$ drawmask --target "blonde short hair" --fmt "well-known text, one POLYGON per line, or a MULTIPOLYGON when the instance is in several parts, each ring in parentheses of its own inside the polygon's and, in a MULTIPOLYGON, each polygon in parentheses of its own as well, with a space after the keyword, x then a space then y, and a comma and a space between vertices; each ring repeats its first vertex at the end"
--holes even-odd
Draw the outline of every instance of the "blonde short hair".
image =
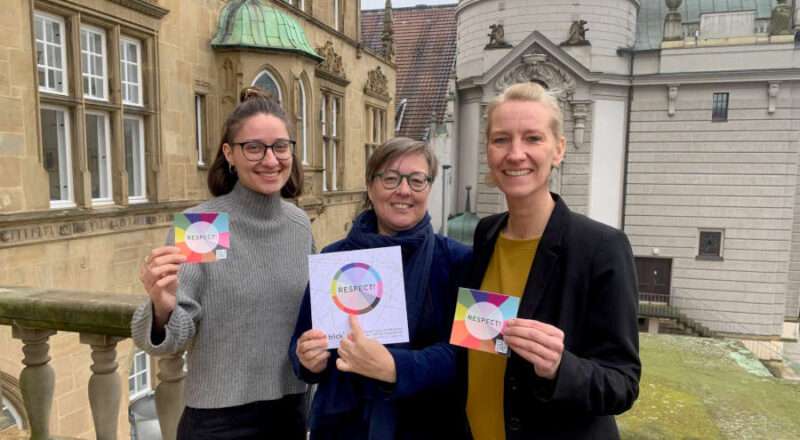
POLYGON ((486 138, 488 142, 491 131, 492 116, 494 111, 502 104, 510 101, 533 102, 538 102, 543 104, 551 110, 553 119, 551 125, 551 129, 556 138, 563 137, 563 113, 559 105, 558 100, 554 94, 547 90, 539 84, 532 82, 526 83, 519 83, 509 86, 499 95, 491 101, 487 108, 487 119, 486 138))

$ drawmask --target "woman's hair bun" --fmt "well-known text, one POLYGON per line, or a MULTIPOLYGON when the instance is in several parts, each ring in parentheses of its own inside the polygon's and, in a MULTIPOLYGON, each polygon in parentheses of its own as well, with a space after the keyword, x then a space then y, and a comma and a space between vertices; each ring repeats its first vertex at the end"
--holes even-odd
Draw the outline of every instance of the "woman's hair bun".
POLYGON ((254 99, 261 99, 274 100, 273 92, 265 90, 257 86, 248 86, 241 90, 239 98, 239 102, 243 102, 247 100, 254 99))

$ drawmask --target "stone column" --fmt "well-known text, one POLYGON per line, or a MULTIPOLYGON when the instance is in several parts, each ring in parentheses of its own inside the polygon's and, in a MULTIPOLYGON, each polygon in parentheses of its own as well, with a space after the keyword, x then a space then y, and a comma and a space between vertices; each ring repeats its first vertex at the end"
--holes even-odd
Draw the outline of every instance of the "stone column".
POLYGON ((161 357, 158 362, 159 371, 157 376, 160 382, 155 391, 155 401, 163 440, 175 440, 176 436, 178 423, 184 408, 184 385, 183 381, 185 374, 183 369, 184 365, 183 353, 178 353, 172 355, 161 357))
POLYGON ((121 381, 117 372, 118 364, 116 360, 116 345, 122 338, 104 335, 88 334, 81 333, 80 342, 91 346, 92 351, 91 355, 93 362, 91 369, 93 373, 89 382, 89 399, 97 440, 112 440, 117 438, 118 423, 121 395, 121 381))
POLYGON ((52 406, 54 386, 54 370, 49 364, 49 347, 48 340, 50 336, 57 333, 53 330, 43 330, 23 328, 15 325, 12 329, 12 337, 21 340, 24 344, 23 348, 24 358, 22 362, 26 366, 20 374, 20 383, 25 409, 28 415, 30 426, 30 440, 49 440, 49 420, 52 406))

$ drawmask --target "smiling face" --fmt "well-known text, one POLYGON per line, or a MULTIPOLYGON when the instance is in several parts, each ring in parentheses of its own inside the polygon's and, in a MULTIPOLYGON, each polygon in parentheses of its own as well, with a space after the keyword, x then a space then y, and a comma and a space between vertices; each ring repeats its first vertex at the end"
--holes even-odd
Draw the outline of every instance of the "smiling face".
POLYGON ((278 139, 289 139, 288 131, 284 122, 279 118, 269 114, 259 113, 243 121, 238 131, 232 138, 232 144, 225 143, 222 148, 226 159, 235 169, 240 183, 250 190, 267 195, 278 193, 289 179, 291 173, 293 157, 286 160, 278 160, 271 149, 268 149, 263 159, 259 161, 251 161, 246 158, 239 143, 250 141, 258 141, 265 144, 271 145, 278 139))
MULTIPOLYGON (((368 189, 368 195, 378 220, 378 233, 385 235, 392 235, 398 232, 413 228, 424 216, 427 210, 427 203, 431 188, 430 184, 422 191, 413 191, 409 186, 407 179, 403 179, 398 187, 393 189, 385 189, 380 178, 376 177, 370 183, 368 189)), ((380 169, 380 173, 391 170, 404 175, 416 172, 420 172, 426 175, 431 175, 426 157, 421 153, 404 154, 380 169)))
POLYGON ((553 117, 552 110, 541 102, 511 100, 498 105, 491 114, 491 126, 487 144, 487 159, 492 179, 505 195, 510 205, 515 202, 522 201, 536 202, 545 196, 549 197, 548 181, 552 167, 558 166, 564 157, 565 141, 563 136, 557 136, 553 131, 553 117))

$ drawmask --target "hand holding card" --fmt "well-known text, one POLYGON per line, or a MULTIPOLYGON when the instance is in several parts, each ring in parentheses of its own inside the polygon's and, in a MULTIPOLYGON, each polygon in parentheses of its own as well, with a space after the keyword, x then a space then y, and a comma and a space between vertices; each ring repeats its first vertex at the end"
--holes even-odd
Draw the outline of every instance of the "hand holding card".
POLYGON ((506 320, 516 317, 520 298, 496 293, 464 288, 459 288, 458 299, 450 342, 452 344, 472 349, 498 354, 508 355, 508 347, 502 333, 506 320))

